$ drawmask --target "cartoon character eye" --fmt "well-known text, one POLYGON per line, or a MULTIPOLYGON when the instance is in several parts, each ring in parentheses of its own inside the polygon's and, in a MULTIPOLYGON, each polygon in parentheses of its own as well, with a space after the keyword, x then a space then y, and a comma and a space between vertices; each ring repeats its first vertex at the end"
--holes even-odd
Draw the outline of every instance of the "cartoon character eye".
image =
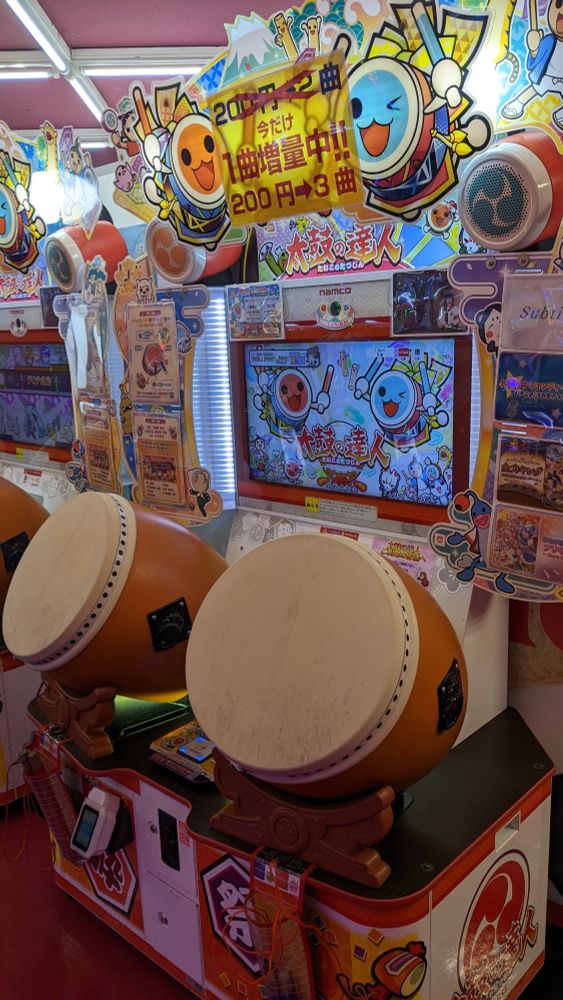
POLYGON ((378 391, 378 393, 381 397, 385 396, 386 392, 385 388, 382 386, 381 386, 378 391))
POLYGON ((206 150, 210 154, 214 152, 215 148, 215 143, 211 135, 207 135, 204 140, 204 146, 206 150))
POLYGON ((288 393, 288 388, 286 384, 284 382, 281 387, 281 392, 283 395, 287 395, 288 393))
POLYGON ((192 156, 189 150, 185 148, 181 152, 181 159, 184 165, 190 167, 192 160, 192 156))
POLYGON ((358 97, 353 98, 351 103, 352 109, 353 118, 358 119, 362 115, 363 109, 362 101, 358 97))
POLYGON ((304 384, 302 381, 298 381, 297 386, 298 390, 301 392, 305 389, 304 384))
POLYGON ((387 108, 392 111, 397 110, 397 106, 399 101, 400 101, 400 94, 399 96, 393 99, 387 103, 387 108))

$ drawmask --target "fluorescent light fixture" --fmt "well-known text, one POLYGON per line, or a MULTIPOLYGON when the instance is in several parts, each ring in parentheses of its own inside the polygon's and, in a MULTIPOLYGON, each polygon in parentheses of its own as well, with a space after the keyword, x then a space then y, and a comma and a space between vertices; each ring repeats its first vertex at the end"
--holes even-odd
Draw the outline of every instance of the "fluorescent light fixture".
POLYGON ((80 147, 85 150, 106 149, 110 148, 110 141, 80 141, 80 147))
POLYGON ((90 81, 83 78, 73 77, 69 77, 69 82, 75 91, 99 122, 101 122, 103 113, 106 107, 106 102, 101 95, 90 81))
POLYGON ((65 74, 68 70, 70 65, 70 50, 51 21, 40 6, 37 0, 6 0, 7 4, 27 29, 59 71, 65 74))
POLYGON ((150 65, 144 65, 140 62, 126 66, 110 66, 112 65, 84 67, 82 71, 87 77, 124 77, 132 79, 139 77, 163 77, 180 75, 185 76, 195 75, 204 65, 164 65, 160 66, 150 65))
POLYGON ((0 68, 0 83, 4 80, 26 80, 47 79, 52 77, 52 74, 46 70, 11 70, 5 70, 0 68))

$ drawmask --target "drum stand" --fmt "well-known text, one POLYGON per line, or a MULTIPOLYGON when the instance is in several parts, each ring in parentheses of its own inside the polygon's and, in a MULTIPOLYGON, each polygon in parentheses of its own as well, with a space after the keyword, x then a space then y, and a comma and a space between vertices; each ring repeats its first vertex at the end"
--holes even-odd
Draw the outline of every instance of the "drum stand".
POLYGON ((104 728, 114 720, 116 689, 112 687, 97 688, 87 695, 64 687, 56 681, 49 679, 48 675, 42 674, 44 687, 37 700, 38 705, 49 721, 63 731, 66 736, 90 758, 95 759, 112 754, 114 750, 111 740, 104 728))
POLYGON ((210 824, 212 828, 239 839, 304 859, 338 875, 372 887, 380 888, 392 872, 373 846, 384 838, 393 824, 392 804, 395 797, 392 787, 386 786, 366 795, 334 803, 325 801, 314 802, 288 794, 239 771, 215 748, 215 766, 214 779, 219 791, 233 801, 212 817, 210 824))

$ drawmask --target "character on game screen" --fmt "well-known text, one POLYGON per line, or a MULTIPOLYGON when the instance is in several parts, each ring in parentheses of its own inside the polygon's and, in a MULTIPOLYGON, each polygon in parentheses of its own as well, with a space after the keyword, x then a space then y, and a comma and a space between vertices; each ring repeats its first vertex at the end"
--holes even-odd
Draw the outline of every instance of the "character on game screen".
POLYGON ((445 368, 441 375, 433 367, 434 363, 429 367, 426 361, 421 361, 408 372, 402 362, 393 362, 392 367, 381 371, 384 362, 382 357, 376 357, 365 374, 356 380, 354 395, 356 399, 365 399, 369 401, 371 411, 387 440, 397 448, 404 450, 417 446, 430 440, 433 428, 446 426, 450 419, 439 398, 439 389, 452 369, 445 368))
POLYGON ((285 476, 292 482, 297 483, 299 481, 304 469, 303 465, 298 460, 290 460, 285 462, 285 476))
POLYGON ((349 977, 341 973, 336 978, 341 991, 348 1000, 394 1000, 398 998, 415 998, 427 974, 426 946, 420 941, 408 943, 407 948, 392 948, 376 958, 371 967, 372 982, 366 983, 356 982, 350 983, 349 977))
POLYGON ((390 468, 392 469, 382 469, 380 473, 379 481, 382 497, 389 499, 396 499, 399 497, 400 475, 396 469, 390 468))
POLYGON ((330 407, 330 389, 334 372, 334 366, 328 364, 321 389, 315 399, 311 383, 303 371, 297 368, 286 368, 275 371, 261 371, 258 377, 258 384, 261 392, 254 397, 254 404, 259 411, 261 419, 267 420, 271 432, 281 437, 294 437, 303 427, 311 411, 314 410, 321 414, 330 407))
POLYGON ((249 452, 250 464, 254 474, 262 478, 266 476, 269 461, 268 444, 267 440, 257 435, 253 435, 249 441, 249 452))
POLYGON ((439 464, 433 462, 427 455, 422 473, 422 477, 429 491, 431 500, 436 503, 445 504, 448 502, 450 495, 450 487, 443 474, 443 470, 439 464))
POLYGON ((24 430, 26 437, 31 440, 39 442, 45 438, 45 428, 38 412, 32 403, 25 408, 24 430))
MULTIPOLYGON (((455 497, 454 506, 456 511, 469 514, 470 526, 466 532, 455 531, 447 536, 447 543, 456 547, 468 543, 468 549, 460 559, 458 563, 459 569, 457 576, 461 582, 469 582, 473 581, 477 569, 487 569, 486 559, 488 536, 491 523, 491 505, 476 495, 471 489, 455 497)), ((495 578, 495 587, 504 594, 513 594, 515 590, 514 586, 507 580, 504 573, 499 573, 495 578)))
POLYGON ((475 318, 475 322, 479 338, 485 346, 488 353, 497 355, 499 350, 502 316, 502 304, 498 301, 477 312, 475 318))

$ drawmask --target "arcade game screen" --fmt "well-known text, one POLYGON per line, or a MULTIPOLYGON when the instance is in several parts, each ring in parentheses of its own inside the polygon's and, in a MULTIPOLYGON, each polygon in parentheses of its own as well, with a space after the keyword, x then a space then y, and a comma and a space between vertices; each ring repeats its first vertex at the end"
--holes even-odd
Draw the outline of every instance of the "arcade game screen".
POLYGON ((244 344, 244 372, 246 423, 244 431, 248 478, 251 482, 339 494, 445 508, 458 490, 468 484, 468 444, 457 440, 456 429, 463 422, 455 418, 460 406, 469 406, 470 353, 460 337, 355 341, 260 343, 244 344), (465 369, 462 383, 459 378, 459 367, 465 369))

